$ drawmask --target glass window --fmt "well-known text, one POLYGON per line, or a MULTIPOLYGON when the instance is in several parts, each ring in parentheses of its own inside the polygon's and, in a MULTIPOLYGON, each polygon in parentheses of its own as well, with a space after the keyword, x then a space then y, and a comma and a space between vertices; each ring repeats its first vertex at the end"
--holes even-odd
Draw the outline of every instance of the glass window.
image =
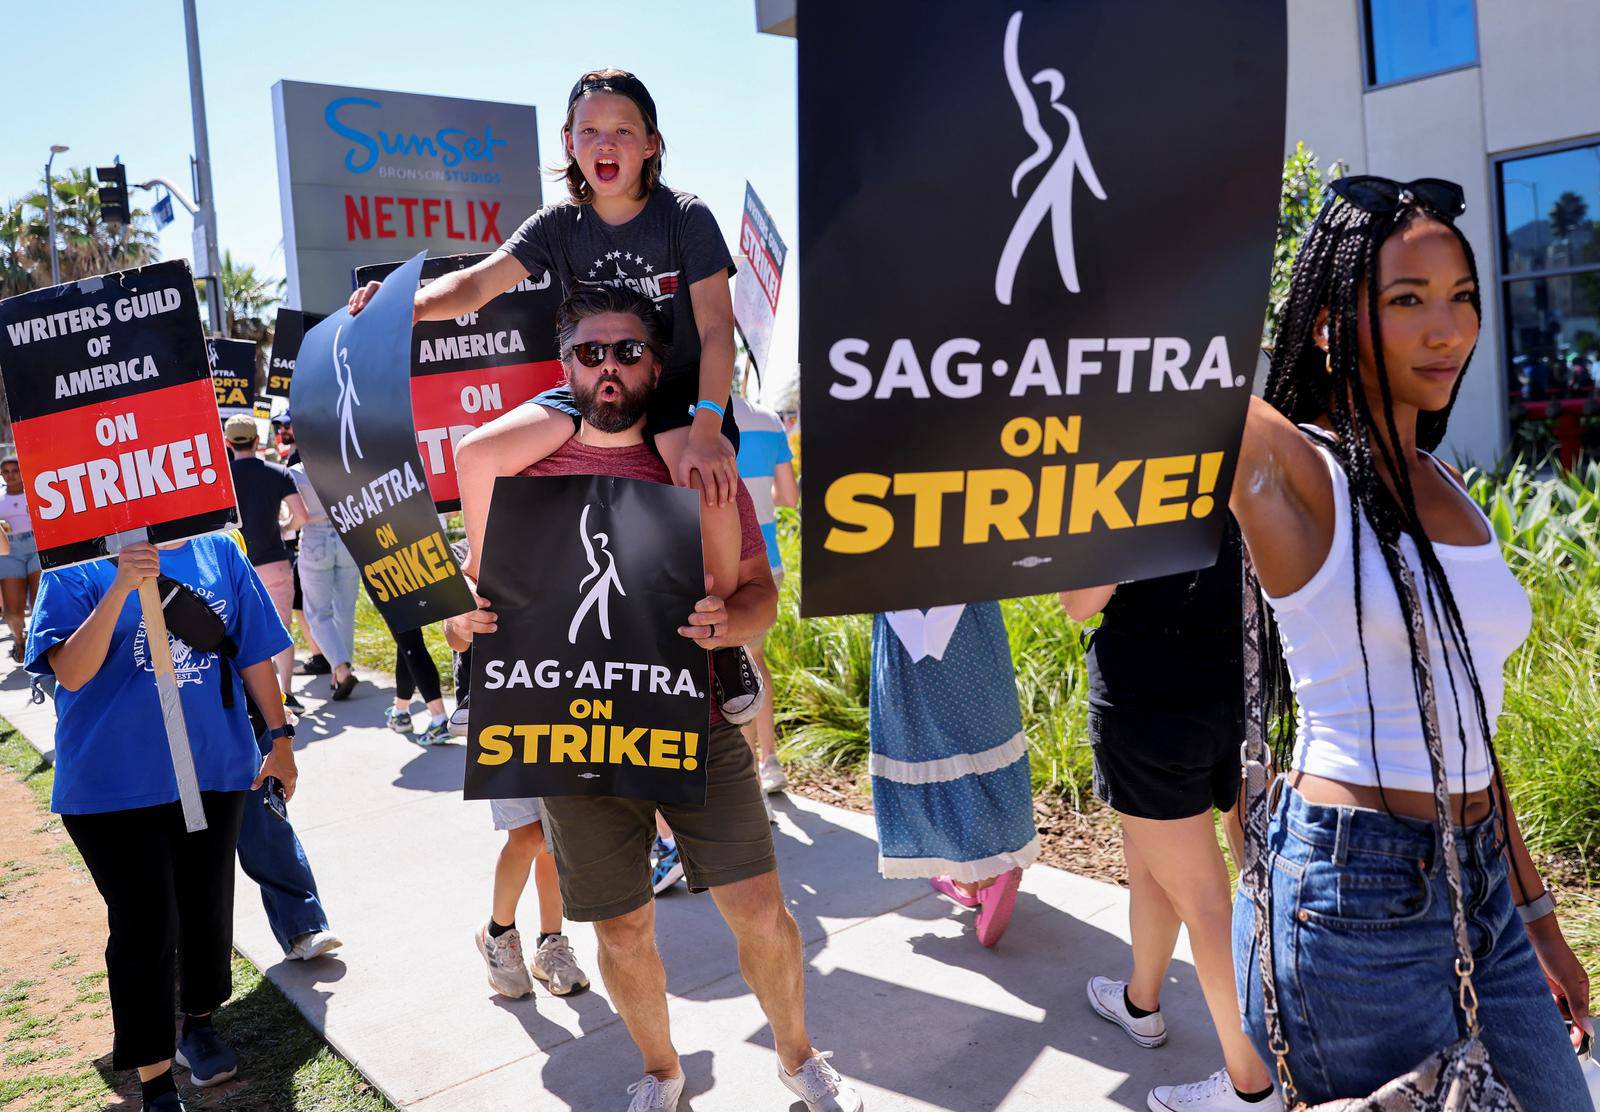
POLYGON ((1366 0, 1368 84, 1377 85, 1400 81, 1470 64, 1478 61, 1473 0, 1366 0))
POLYGON ((1594 363, 1600 352, 1600 267, 1592 271, 1549 278, 1519 279, 1506 283, 1506 297, 1509 361, 1508 387, 1512 393, 1530 401, 1588 396, 1595 392, 1594 363))
POLYGON ((1600 175, 1600 144, 1531 157, 1504 161, 1499 164, 1500 209, 1502 217, 1502 265, 1506 274, 1560 270, 1600 263, 1600 175))

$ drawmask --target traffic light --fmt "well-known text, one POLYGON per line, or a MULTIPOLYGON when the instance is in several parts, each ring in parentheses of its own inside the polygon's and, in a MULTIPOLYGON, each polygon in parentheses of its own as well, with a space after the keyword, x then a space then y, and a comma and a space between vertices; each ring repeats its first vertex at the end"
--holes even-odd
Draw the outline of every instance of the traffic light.
POLYGON ((129 219, 130 207, 125 167, 120 162, 107 166, 97 167, 96 176, 101 185, 98 191, 100 215, 103 220, 109 223, 126 224, 129 219))

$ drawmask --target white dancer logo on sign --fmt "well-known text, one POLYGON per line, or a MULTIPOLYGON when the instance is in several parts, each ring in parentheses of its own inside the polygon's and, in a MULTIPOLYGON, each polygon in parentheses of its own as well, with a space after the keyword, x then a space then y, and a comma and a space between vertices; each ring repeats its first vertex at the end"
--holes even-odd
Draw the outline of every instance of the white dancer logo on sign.
POLYGON ((365 459, 357 438, 353 407, 361 403, 355 392, 354 376, 348 362, 348 347, 341 348, 342 325, 336 330, 333 346, 335 375, 339 390, 337 405, 340 423, 340 441, 342 462, 347 475, 351 472, 349 452, 353 447, 357 459, 365 459))
POLYGON ((587 525, 588 514, 593 504, 586 504, 580 518, 580 537, 591 571, 580 581, 579 590, 589 587, 569 626, 568 635, 569 643, 575 644, 581 625, 591 609, 597 610, 601 632, 605 639, 610 640, 609 617, 610 592, 614 589, 618 595, 626 595, 619 578, 614 557, 608 548, 609 538, 606 533, 595 531, 592 545, 587 525), (596 545, 607 563, 603 571, 596 557, 596 545))
MULTIPOLYGON (((1032 83, 1047 86, 1051 106, 1068 121, 1069 131, 1052 165, 1039 180, 1033 192, 1019 214, 1003 249, 995 277, 995 292, 999 303, 1010 306, 1015 275, 1023 254, 1047 216, 1051 219, 1051 230, 1059 271, 1068 292, 1079 293, 1071 217, 1074 188, 1079 171, 1094 197, 1104 201, 1107 197, 1096 175, 1084 143, 1076 114, 1059 102, 1066 81, 1059 70, 1047 67, 1034 75, 1032 83)), ((1005 34, 1004 63, 1007 79, 1021 111, 1023 128, 1038 147, 1017 166, 1010 184, 1015 198, 1023 177, 1050 157, 1054 143, 1042 124, 1037 103, 1022 74, 1017 52, 1023 12, 1013 12, 1005 34)))

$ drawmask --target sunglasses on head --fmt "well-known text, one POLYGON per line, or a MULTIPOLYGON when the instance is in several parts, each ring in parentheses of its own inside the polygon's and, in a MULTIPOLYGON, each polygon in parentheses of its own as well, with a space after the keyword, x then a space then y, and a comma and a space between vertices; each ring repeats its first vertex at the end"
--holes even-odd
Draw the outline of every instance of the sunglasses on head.
POLYGON ((1386 215, 1408 206, 1419 204, 1437 214, 1453 218, 1464 212, 1466 207, 1463 188, 1454 182, 1436 178, 1422 178, 1403 183, 1375 175, 1356 175, 1333 180, 1327 185, 1336 195, 1366 212, 1376 215, 1386 215))
POLYGON ((632 366, 638 363, 651 348, 645 340, 626 339, 607 343, 591 341, 576 343, 571 346, 570 351, 580 364, 589 368, 599 367, 604 363, 608 349, 612 352, 618 364, 622 366, 632 366))

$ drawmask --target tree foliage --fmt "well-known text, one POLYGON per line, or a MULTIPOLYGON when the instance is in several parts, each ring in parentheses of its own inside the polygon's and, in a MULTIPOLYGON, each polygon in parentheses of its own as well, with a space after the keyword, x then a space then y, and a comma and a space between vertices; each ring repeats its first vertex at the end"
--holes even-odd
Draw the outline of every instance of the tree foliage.
POLYGON ((1319 166, 1317 156, 1301 142, 1297 142, 1295 150, 1286 157, 1282 172, 1280 208, 1272 268, 1268 307, 1264 328, 1266 343, 1271 344, 1288 293, 1293 264, 1301 243, 1311 226, 1324 201, 1326 182, 1343 176, 1346 168, 1343 162, 1335 161, 1325 175, 1319 166))

